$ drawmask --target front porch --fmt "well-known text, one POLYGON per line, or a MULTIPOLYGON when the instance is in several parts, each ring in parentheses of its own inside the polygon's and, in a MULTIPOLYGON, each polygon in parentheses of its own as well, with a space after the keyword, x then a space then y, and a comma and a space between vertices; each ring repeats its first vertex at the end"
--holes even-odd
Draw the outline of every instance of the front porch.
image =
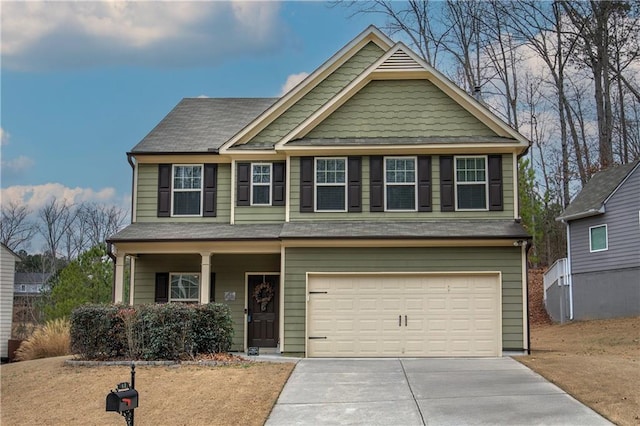
POLYGON ((280 253, 168 253, 164 254, 139 252, 131 255, 119 253, 116 257, 116 281, 114 302, 119 303, 126 302, 122 299, 125 278, 124 267, 126 255, 130 258, 129 304, 134 305, 152 303, 178 302, 187 303, 208 303, 212 302, 225 303, 230 307, 235 330, 232 348, 235 351, 244 351, 253 346, 278 350, 280 343, 279 339, 280 309, 280 271, 281 260, 280 253), (256 286, 267 282, 268 292, 263 291, 261 303, 253 296, 256 291, 256 286))

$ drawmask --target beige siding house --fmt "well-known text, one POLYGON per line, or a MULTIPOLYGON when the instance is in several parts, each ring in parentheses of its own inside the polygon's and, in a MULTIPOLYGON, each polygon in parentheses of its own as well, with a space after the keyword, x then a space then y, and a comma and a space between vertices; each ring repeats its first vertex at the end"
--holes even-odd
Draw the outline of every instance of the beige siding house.
POLYGON ((134 171, 133 223, 108 239, 116 258, 115 302, 122 302, 125 258, 131 259, 130 304, 179 302, 196 303, 218 302, 230 305, 236 330, 232 349, 243 351, 251 348, 309 357, 450 356, 498 356, 507 351, 527 351, 526 250, 529 237, 520 224, 517 200, 517 158, 527 152, 528 141, 401 43, 395 43, 375 27, 369 27, 282 98, 183 99, 128 155, 134 171))
POLYGON ((15 267, 15 262, 21 259, 11 250, 3 244, 0 243, 0 358, 8 358, 8 340, 11 338, 12 326, 14 285, 15 267))

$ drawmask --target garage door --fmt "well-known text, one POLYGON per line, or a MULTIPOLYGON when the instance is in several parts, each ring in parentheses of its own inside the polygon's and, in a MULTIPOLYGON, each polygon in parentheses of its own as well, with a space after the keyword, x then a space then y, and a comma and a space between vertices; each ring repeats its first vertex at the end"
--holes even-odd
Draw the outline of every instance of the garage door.
POLYGON ((432 274, 358 275, 308 275, 307 324, 307 355, 311 357, 379 357, 498 356, 501 352, 501 325, 500 278, 498 273, 486 274, 432 274))

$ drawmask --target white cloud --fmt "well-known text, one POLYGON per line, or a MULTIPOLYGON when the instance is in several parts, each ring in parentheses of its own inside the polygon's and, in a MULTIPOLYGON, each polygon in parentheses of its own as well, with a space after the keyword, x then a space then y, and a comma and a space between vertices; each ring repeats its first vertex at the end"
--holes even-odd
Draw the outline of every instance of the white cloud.
POLYGON ((14 203, 27 206, 32 211, 37 210, 54 198, 62 200, 68 205, 85 202, 111 203, 125 205, 125 200, 118 200, 116 196, 116 189, 109 187, 96 191, 91 188, 70 188, 58 183, 49 183, 40 185, 18 185, 0 189, 0 197, 2 204, 14 203))
POLYGON ((281 91, 279 96, 283 96, 306 78, 310 74, 306 72, 301 72, 301 73, 289 75, 284 85, 282 86, 281 91))
POLYGON ((107 65, 167 66, 172 67, 213 65, 233 56, 263 53, 275 50, 285 38, 286 29, 279 16, 279 2, 211 2, 207 1, 189 2, 129 2, 107 0, 87 2, 3 2, 1 22, 2 28, 2 41, 1 50, 3 67, 21 70, 38 70, 76 68, 107 65))
POLYGON ((0 127, 0 145, 3 146, 8 144, 9 142, 10 134, 0 127))
POLYGON ((6 161, 2 161, 1 165, 3 172, 11 175, 20 174, 28 170, 35 164, 34 160, 28 157, 22 155, 14 159, 6 161))

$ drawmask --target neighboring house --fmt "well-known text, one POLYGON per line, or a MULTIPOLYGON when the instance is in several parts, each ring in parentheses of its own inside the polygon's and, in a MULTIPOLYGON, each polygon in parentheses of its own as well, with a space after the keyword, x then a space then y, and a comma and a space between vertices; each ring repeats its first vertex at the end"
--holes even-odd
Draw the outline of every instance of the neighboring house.
POLYGON ((15 263, 20 260, 19 256, 6 246, 0 242, 0 358, 4 359, 8 358, 8 342, 11 337, 12 329, 13 299, 15 263))
POLYGON ((22 324, 36 323, 40 321, 42 315, 37 303, 43 292, 49 289, 49 280, 52 274, 48 273, 22 272, 15 273, 14 290, 14 314, 13 319, 15 323, 22 324))
POLYGON ((371 26, 280 99, 184 99, 129 153, 134 183, 132 224, 108 239, 116 258, 115 302, 123 301, 125 257, 131 257, 131 303, 220 302, 230 305, 235 326, 234 351, 254 347, 310 357, 449 356, 499 356, 504 352, 528 349, 526 248, 529 237, 518 219, 517 159, 527 151, 528 141, 405 46, 392 40, 371 26))
POLYGON ((565 223, 567 232, 567 260, 562 260, 559 264, 566 263, 565 272, 556 273, 553 269, 546 275, 559 277, 558 285, 553 285, 554 279, 546 279, 545 294, 547 310, 553 319, 559 321, 570 319, 582 320, 640 315, 640 160, 597 173, 557 219, 565 223))

